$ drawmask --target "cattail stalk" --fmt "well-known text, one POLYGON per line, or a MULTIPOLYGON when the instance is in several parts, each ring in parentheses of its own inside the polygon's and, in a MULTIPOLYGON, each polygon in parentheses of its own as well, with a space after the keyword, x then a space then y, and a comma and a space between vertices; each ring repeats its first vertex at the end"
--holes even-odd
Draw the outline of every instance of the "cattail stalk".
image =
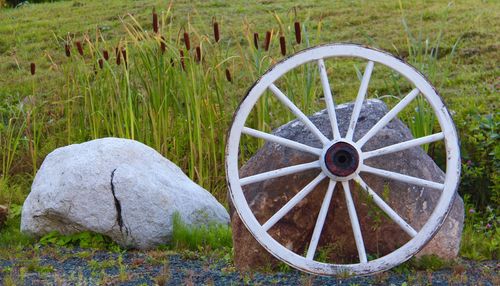
POLYGON ((294 24, 295 32, 295 36, 297 44, 300 44, 301 42, 301 29, 300 22, 295 22, 294 24))
POLYGON ((219 42, 220 38, 219 26, 218 22, 214 22, 213 25, 214 34, 215 42, 219 42))
POLYGON ((183 50, 179 50, 180 54, 180 59, 181 65, 183 70, 185 70, 184 55, 184 54, 183 50))
POLYGON ((122 49, 121 53, 122 53, 123 58, 125 66, 126 67, 128 67, 127 56, 127 54, 126 49, 122 49))
POLYGON ((32 62, 30 65, 30 69, 31 75, 35 75, 36 70, 36 66, 35 63, 32 62))
POLYGON ((103 59, 99 59, 98 62, 100 69, 103 69, 103 65, 104 63, 103 59))
POLYGON ((198 46, 196 48, 196 61, 199 62, 201 61, 201 48, 202 47, 198 46))
POLYGON ((79 41, 77 41, 76 44, 78 52, 82 57, 84 54, 83 50, 83 46, 81 42, 79 41))
POLYGON ((188 33, 186 32, 184 32, 184 42, 187 50, 189 51, 190 49, 190 38, 188 33))
POLYGON ((271 33, 272 32, 268 31, 266 33, 265 43, 264 41, 264 48, 266 52, 267 50, 268 52, 270 43, 271 37, 271 33))
POLYGON ((121 55, 120 51, 118 47, 115 48, 116 58, 116 64, 119 65, 121 64, 121 55))
POLYGON ((160 47, 162 54, 165 52, 166 48, 166 41, 164 37, 165 36, 161 36, 160 45, 160 47))
POLYGON ((107 50, 103 50, 103 56, 106 61, 110 60, 109 59, 109 54, 107 50))
POLYGON ((255 49, 258 49, 259 48, 258 45, 259 34, 258 33, 254 33, 253 36, 253 38, 255 49))
POLYGON ((284 57, 286 54, 286 43, 285 38, 284 36, 280 36, 280 45, 281 53, 284 57))
POLYGON ((231 74, 229 70, 229 69, 226 68, 225 72, 226 78, 228 82, 232 82, 232 79, 231 74))
POLYGON ((71 49, 69 44, 65 44, 65 53, 67 57, 70 57, 71 55, 71 49))
POLYGON ((152 15, 153 21, 153 29, 154 33, 158 34, 159 30, 158 18, 158 14, 156 12, 154 8, 153 11, 152 15))

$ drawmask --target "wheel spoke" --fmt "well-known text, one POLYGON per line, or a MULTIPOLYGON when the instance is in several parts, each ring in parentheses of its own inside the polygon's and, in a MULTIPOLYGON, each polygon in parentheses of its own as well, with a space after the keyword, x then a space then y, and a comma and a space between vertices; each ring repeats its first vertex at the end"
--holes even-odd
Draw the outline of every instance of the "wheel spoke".
POLYGON ((318 176, 307 185, 286 203, 284 206, 262 225, 262 226, 266 232, 279 221, 283 217, 296 205, 316 187, 326 176, 322 171, 318 176))
POLYGON ((281 137, 250 128, 244 126, 242 133, 268 141, 280 144, 291 148, 310 153, 316 155, 320 155, 322 151, 321 149, 312 147, 298 142, 281 137))
POLYGON ((336 182, 330 179, 327 191, 323 200, 322 205, 317 218, 315 226, 307 252, 306 259, 311 260, 313 259, 317 248, 323 227, 325 222, 332 197, 336 182))
POLYGON ((363 189, 372 197, 374 203, 392 219, 396 223, 409 235, 413 237, 418 233, 403 219, 376 193, 362 180, 359 176, 354 179, 361 187, 363 189))
POLYGON ((419 138, 410 140, 403 142, 395 144, 371 151, 363 153, 363 158, 366 159, 387 154, 393 153, 404 150, 424 144, 430 143, 444 139, 444 132, 438 133, 419 138))
POLYGON ((407 95, 392 109, 379 120, 361 139, 356 142, 360 148, 370 139, 381 129, 386 125, 403 109, 419 94, 419 89, 415 88, 407 95))
POLYGON ((367 258, 359 222, 356 212, 354 203, 351 194, 348 181, 343 181, 342 184, 344 191, 346 202, 351 223, 358 252, 359 258, 361 263, 367 263, 367 258))
POLYGON ((318 59, 318 67, 320 74, 321 81, 326 104, 329 117, 333 133, 333 139, 340 139, 341 137, 339 130, 333 98, 329 82, 325 64, 323 59, 318 59))
POLYGON ((300 109, 278 88, 274 84, 270 84, 269 88, 281 102, 289 108, 297 117, 299 119, 319 138, 323 145, 327 144, 330 140, 318 129, 300 109))
POLYGON ((320 164, 319 161, 315 161, 311 162, 282 168, 262 173, 246 177, 240 179, 240 185, 243 186, 249 184, 263 181, 283 176, 304 171, 315 168, 320 168, 320 164))
POLYGON ((431 181, 410 176, 402 174, 381 169, 375 168, 365 165, 361 166, 361 172, 365 172, 373 174, 398 181, 429 188, 431 188, 439 190, 443 190, 444 184, 431 181))
POLYGON ((346 136, 346 140, 352 140, 359 115, 361 108, 367 92, 368 86, 373 69, 374 65, 373 61, 369 61, 366 67, 360 86, 358 93, 352 113, 350 122, 346 136))

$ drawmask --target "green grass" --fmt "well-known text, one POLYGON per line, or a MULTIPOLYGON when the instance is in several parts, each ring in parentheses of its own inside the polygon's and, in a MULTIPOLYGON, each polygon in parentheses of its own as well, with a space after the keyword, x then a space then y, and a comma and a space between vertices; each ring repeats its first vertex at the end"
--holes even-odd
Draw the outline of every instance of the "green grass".
MULTIPOLYGON (((425 73, 438 89, 459 122, 472 112, 483 114, 491 113, 497 107, 495 63, 498 53, 498 19, 494 17, 495 7, 493 1, 477 1, 456 3, 409 1, 402 4, 396 1, 356 1, 352 2, 308 1, 298 4, 282 1, 248 3, 237 0, 226 6, 219 1, 185 2, 174 3, 168 18, 168 1, 63 1, 55 3, 30 5, 20 9, 1 9, 0 14, 0 109, 5 121, 11 114, 6 110, 14 106, 25 106, 21 110, 25 118, 42 107, 41 117, 35 122, 15 122, 19 125, 28 124, 14 157, 22 159, 9 163, 13 157, 9 152, 1 152, 8 160, 3 160, 8 166, 6 173, 11 177, 18 175, 7 188, 29 181, 45 155, 56 147, 100 136, 111 135, 138 139, 153 146, 180 166, 196 181, 214 193, 218 199, 225 200, 224 174, 220 172, 223 162, 223 138, 236 105, 256 78, 273 62, 281 58, 277 38, 271 43, 270 55, 247 52, 252 45, 252 33, 258 31, 262 43, 265 31, 272 30, 274 35, 284 34, 287 38, 289 52, 304 48, 306 44, 293 46, 293 21, 300 21, 307 32, 307 39, 310 44, 334 42, 356 42, 382 48, 407 59, 425 73), (150 14, 153 7, 157 8, 164 23, 162 32, 171 36, 176 44, 183 47, 175 36, 185 30, 190 32, 194 46, 200 40, 208 49, 212 31, 211 21, 214 16, 221 26, 220 61, 230 60, 224 64, 232 71, 233 83, 230 88, 217 85, 220 90, 216 96, 224 96, 224 109, 216 112, 221 117, 203 118, 210 106, 202 105, 195 107, 187 128, 189 137, 180 138, 176 141, 168 141, 162 133, 140 136, 133 130, 141 128, 134 117, 119 119, 133 125, 126 129, 101 132, 95 124, 100 118, 91 114, 90 134, 78 130, 64 131, 62 120, 71 129, 72 123, 62 107, 63 102, 74 101, 80 91, 74 89, 76 79, 67 77, 68 72, 74 72, 64 55, 64 43, 69 36, 74 41, 88 39, 95 45, 100 38, 99 46, 112 48, 120 41, 124 44, 134 44, 127 32, 132 27, 122 24, 120 19, 130 24, 129 13, 141 24, 143 30, 151 30, 150 14), (204 126, 217 145, 205 150, 201 140, 208 134, 195 126, 204 126), (31 61, 37 63, 37 74, 33 77, 28 74, 31 61), (250 68, 251 72, 241 72, 243 67, 250 68)), ((353 70, 351 66, 338 72, 332 80, 333 91, 343 100, 348 100, 358 84, 353 78, 353 70)), ((399 96, 405 90, 399 90, 398 79, 392 78, 377 96, 388 94, 399 96)), ((310 91, 310 83, 304 82, 304 106, 312 110, 315 90, 310 91)), ((263 119, 268 119, 269 110, 262 104, 257 126, 267 130, 274 126, 262 126, 263 119)), ((210 85, 192 85, 199 90, 186 90, 187 95, 206 95, 210 85)), ((409 118, 408 122, 430 122, 425 113, 418 113, 415 117, 409 118)), ((101 86, 92 92, 97 96, 109 93, 110 86, 101 86)), ((165 124, 167 120, 159 114, 151 124, 165 124)), ((421 130, 413 128, 417 134, 428 134, 429 123, 421 130)), ((186 77, 180 86, 187 86, 194 78, 186 77)), ((158 88, 150 91, 154 94, 161 94, 166 89, 158 88)), ((145 73, 146 80, 151 80, 154 75, 145 73)), ((26 194, 28 184, 24 184, 22 192, 26 194)), ((150 52, 141 47, 140 53, 144 54, 150 52)), ((218 76, 223 79, 224 66, 218 76)), ((354 63, 359 71, 364 67, 354 63)), ((22 203, 19 195, 15 202, 22 203)), ((297 76, 288 78, 291 83, 297 76)), ((170 82, 159 82, 165 86, 170 82)), ((151 130, 162 130, 153 126, 151 130)), ((173 79, 177 82, 183 78, 173 79)))
POLYGON ((186 225, 178 214, 174 214, 173 221, 172 246, 176 249, 196 250, 207 249, 219 249, 223 248, 232 249, 232 236, 231 229, 228 225, 216 224, 210 224, 205 226, 193 227, 186 225))
MULTIPOLYGON (((278 36, 286 36, 288 54, 312 45, 334 42, 355 42, 381 48, 404 58, 422 71, 437 88, 452 113, 465 145, 467 159, 478 160, 466 169, 465 181, 460 186, 460 194, 476 194, 476 181, 486 186, 474 203, 482 208, 495 202, 490 192, 498 191, 498 175, 494 174, 498 158, 495 145, 498 133, 494 124, 469 124, 477 116, 484 118, 498 110, 498 38, 500 26, 494 1, 473 0, 460 2, 426 1, 303 1, 297 4, 286 1, 232 1, 230 6, 220 1, 175 2, 171 7, 168 1, 96 1, 92 0, 30 5, 17 9, 0 9, 0 149, 1 155, 0 204, 22 204, 35 172, 47 154, 60 146, 106 136, 115 136, 135 139, 150 145, 178 165, 194 180, 208 190, 224 203, 226 199, 224 164, 225 134, 236 106, 252 83, 272 64, 281 59, 278 36), (127 50, 129 67, 105 61, 103 71, 97 65, 104 48, 110 52, 114 61, 114 49, 117 45, 127 50), (162 56, 159 52, 160 38, 151 33, 151 11, 155 7, 160 15, 162 36, 166 37, 167 50, 162 56), (195 62, 193 50, 189 56, 182 41, 182 34, 189 31, 193 48, 200 44, 206 57, 202 65, 195 62), (258 32, 262 43, 266 31, 272 31, 273 37, 269 52, 253 49, 253 33, 258 32), (294 44, 293 21, 300 21, 304 32, 302 45, 294 44), (221 26, 221 42, 214 43, 211 24, 215 19, 221 26), (85 58, 78 55, 74 45, 77 40, 84 43, 85 58), (72 46, 72 57, 66 58, 64 48, 66 41, 72 46), (36 75, 30 75, 29 68, 32 61, 37 67, 36 75), (231 84, 226 79, 226 69, 233 75, 231 84), (478 155, 476 143, 486 141, 478 155), (186 56, 182 60, 178 50, 182 49, 186 56), (186 69, 180 69, 183 60, 186 69)), ((310 113, 323 107, 317 76, 310 65, 286 75, 279 83, 302 109, 310 113)), ((357 90, 364 62, 348 61, 329 65, 333 92, 339 102, 352 100, 357 90)), ((250 126, 263 130, 270 130, 293 118, 272 99, 263 97, 249 119, 250 126)), ((407 91, 402 79, 377 65, 372 79, 370 93, 374 97, 384 98, 390 105, 407 91)), ((402 115, 415 135, 422 136, 431 133, 437 125, 422 103, 413 106, 415 112, 402 115)), ((469 242, 462 252, 468 257, 481 258, 485 251, 498 251, 498 246, 485 246, 480 236, 466 227, 464 238, 469 242)), ((11 218, 0 238, 0 243, 9 244, 22 236, 15 229, 19 219, 11 218)), ((195 248, 200 242, 200 233, 182 228, 177 235, 187 248, 195 248)), ((249 140, 242 150, 242 159, 251 154, 262 142, 249 140)), ((209 231, 227 238, 229 229, 214 229, 209 231)), ((434 157, 442 146, 425 146, 434 157)), ((443 158, 436 155, 435 160, 442 165, 443 158)))

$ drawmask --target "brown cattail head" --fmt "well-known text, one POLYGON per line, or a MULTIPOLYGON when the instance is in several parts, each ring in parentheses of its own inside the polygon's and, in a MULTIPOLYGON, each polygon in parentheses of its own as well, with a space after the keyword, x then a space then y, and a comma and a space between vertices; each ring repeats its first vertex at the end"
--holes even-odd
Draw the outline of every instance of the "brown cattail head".
POLYGON ((285 38, 284 36, 280 36, 280 45, 281 53, 284 57, 286 54, 286 45, 285 38))
POLYGON ((196 61, 199 62, 201 61, 201 48, 202 47, 198 46, 196 48, 196 61))
POLYGON ((71 49, 69 44, 65 44, 65 53, 67 57, 70 57, 71 55, 71 49))
POLYGON ((128 67, 127 56, 127 54, 126 49, 122 49, 121 53, 122 53, 123 58, 125 66, 128 67))
POLYGON ((179 50, 180 52, 180 59, 181 65, 183 70, 185 70, 184 55, 184 54, 183 50, 179 50))
POLYGON ((300 22, 295 22, 294 24, 295 32, 295 36, 297 44, 300 44, 301 42, 301 29, 300 22))
POLYGON ((258 33, 254 33, 253 36, 253 38, 255 49, 258 49, 258 43, 259 35, 258 33))
POLYGON ((110 60, 109 59, 109 54, 107 50, 103 50, 103 56, 106 61, 110 60))
POLYGON ((231 74, 228 68, 227 70, 226 68, 225 72, 226 78, 228 82, 232 82, 232 79, 231 74))
POLYGON ((116 64, 119 65, 121 64, 121 55, 120 51, 118 47, 115 48, 116 60, 116 64))
POLYGON ((156 35, 159 31, 158 15, 155 10, 154 8, 153 11, 152 15, 153 21, 153 30, 155 34, 156 32, 156 35))
POLYGON ((76 44, 78 51, 78 53, 82 56, 84 55, 83 48, 83 46, 81 42, 79 41, 77 41, 76 44))
POLYGON ((189 51, 190 49, 190 40, 189 33, 185 32, 184 32, 184 42, 187 50, 189 51))
POLYGON ((266 52, 267 50, 268 52, 270 43, 271 37, 271 33, 272 32, 268 31, 266 33, 265 43, 264 41, 264 48, 266 52))
POLYGON ((166 48, 166 41, 164 37, 165 36, 161 36, 160 45, 160 47, 162 54, 165 52, 166 48))
POLYGON ((99 59, 98 62, 100 69, 103 69, 103 65, 104 63, 103 59, 99 59))
POLYGON ((35 63, 31 63, 30 65, 30 69, 31 75, 35 75, 36 69, 36 67, 35 63))
POLYGON ((219 42, 220 38, 219 26, 218 22, 214 22, 213 24, 214 36, 215 42, 219 42))

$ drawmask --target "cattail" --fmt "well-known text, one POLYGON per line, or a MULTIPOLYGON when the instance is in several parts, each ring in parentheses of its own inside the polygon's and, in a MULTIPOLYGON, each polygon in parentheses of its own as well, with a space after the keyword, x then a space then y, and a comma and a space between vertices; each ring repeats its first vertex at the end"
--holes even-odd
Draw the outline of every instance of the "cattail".
POLYGON ((257 50, 258 48, 258 41, 259 35, 258 33, 254 33, 253 36, 254 45, 257 50))
POLYGON ((109 54, 107 50, 103 50, 103 56, 106 61, 110 60, 109 59, 109 54))
POLYGON ((171 58, 170 61, 172 67, 176 66, 175 65, 175 62, 173 58, 171 58))
POLYGON ((122 49, 121 53, 122 53, 123 58, 125 66, 126 67, 128 66, 127 59, 127 54, 125 49, 122 49))
POLYGON ((202 47, 198 46, 196 48, 196 61, 199 62, 201 61, 201 48, 202 47))
POLYGON ((82 56, 84 55, 82 43, 79 41, 77 41, 76 44, 78 51, 78 53, 82 56))
POLYGON ((30 65, 30 69, 31 75, 35 75, 36 69, 36 67, 35 63, 31 63, 30 65))
POLYGON ((226 78, 228 82, 232 82, 232 79, 231 74, 228 68, 227 70, 226 68, 225 72, 226 78))
POLYGON ((186 32, 184 32, 184 42, 187 50, 189 51, 190 49, 190 41, 189 34, 186 32))
POLYGON ((153 14, 152 12, 153 22, 153 29, 154 33, 156 33, 157 34, 159 30, 158 18, 158 14, 156 12, 154 8, 153 9, 153 14))
POLYGON ((215 42, 219 42, 220 38, 219 26, 218 22, 214 22, 213 25, 214 34, 215 42))
POLYGON ((270 43, 271 37, 271 33, 272 32, 268 31, 266 33, 265 43, 264 41, 264 48, 266 52, 267 50, 268 52, 270 43))
POLYGON ((183 50, 179 50, 180 52, 180 59, 181 65, 183 70, 185 70, 184 55, 184 54, 183 50))
POLYGON ((280 45, 281 53, 284 57, 286 54, 286 45, 285 38, 284 36, 280 36, 280 45))
POLYGON ((301 29, 300 24, 299 22, 295 22, 294 24, 295 30, 295 36, 297 44, 300 44, 301 42, 301 29))
POLYGON ((65 53, 67 57, 70 57, 71 55, 71 51, 70 46, 69 44, 65 44, 65 53))
POLYGON ((104 63, 103 59, 99 59, 98 62, 100 69, 103 69, 103 63, 104 63))
POLYGON ((117 47, 115 48, 116 58, 116 64, 119 65, 121 64, 121 53, 119 52, 119 48, 117 47))
POLYGON ((166 48, 166 41, 164 37, 162 36, 161 35, 160 46, 160 47, 162 54, 165 52, 166 48))

